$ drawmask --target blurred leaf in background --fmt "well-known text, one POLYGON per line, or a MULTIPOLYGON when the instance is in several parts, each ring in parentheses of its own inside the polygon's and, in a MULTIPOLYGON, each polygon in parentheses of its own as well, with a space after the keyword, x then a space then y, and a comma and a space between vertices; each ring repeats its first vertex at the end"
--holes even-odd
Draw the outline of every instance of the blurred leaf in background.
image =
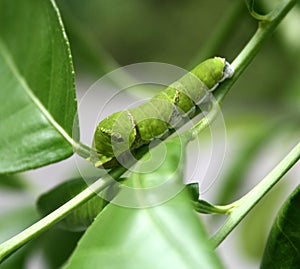
MULTIPOLYGON (((24 229, 35 222, 39 218, 36 211, 33 207, 27 206, 29 207, 19 207, 18 209, 12 210, 6 213, 1 213, 0 216, 1 221, 0 222, 0 242, 3 242, 24 229)), ((28 261, 29 254, 33 251, 35 247, 35 243, 30 243, 23 248, 19 250, 13 255, 7 258, 1 266, 1 269, 7 269, 26 268, 26 264, 28 261)))
POLYGON ((0 175, 0 188, 3 188, 13 190, 24 190, 28 187, 27 183, 24 182, 24 178, 17 174, 13 174, 15 175, 0 175))
POLYGON ((42 250, 43 255, 45 259, 45 263, 48 265, 47 269, 56 269, 61 267, 67 260, 77 245, 77 243, 81 237, 83 233, 75 232, 64 231, 54 226, 54 227, 41 236, 38 241, 37 247, 42 250))
MULTIPOLYGON (((105 0, 100 1, 94 0, 84 2, 67 0, 69 1, 58 1, 70 38, 76 66, 78 70, 84 73, 88 70, 97 75, 102 75, 120 65, 132 64, 136 62, 151 61, 165 62, 185 67, 189 65, 211 39, 215 39, 215 34, 219 34, 220 23, 234 5, 239 13, 227 36, 212 55, 206 55, 206 58, 216 55, 225 56, 229 61, 234 58, 255 31, 256 27, 256 21, 248 15, 246 5, 242 8, 235 2, 223 0, 213 1, 198 1, 194 0, 184 1, 159 1, 149 0, 143 1, 133 0, 127 1, 115 0, 111 1, 105 0)), ((286 51, 278 41, 277 35, 275 34, 235 86, 224 103, 224 112, 234 116, 235 111, 253 112, 275 116, 273 112, 281 110, 283 97, 287 93, 285 78, 289 77, 295 63, 286 57, 286 51)))
MULTIPOLYGON (((102 194, 102 196, 97 195, 88 201, 71 212, 70 214, 57 224, 57 227, 70 231, 77 232, 85 231, 89 225, 93 222, 95 218, 101 211, 117 193, 117 188, 113 185, 105 190, 102 194), (107 197, 107 201, 101 197, 107 197)), ((70 200, 82 191, 88 187, 87 183, 85 182, 83 178, 74 178, 76 179, 67 180, 45 193, 40 196, 37 202, 37 206, 38 210, 42 217, 44 217, 70 200)))
MULTIPOLYGON (((151 61, 165 62, 178 65, 184 67, 191 61, 194 55, 198 53, 205 44, 210 35, 212 30, 217 26, 219 21, 230 7, 227 2, 223 0, 213 1, 197 1, 193 0, 183 1, 172 1, 166 0, 162 1, 148 0, 144 1, 134 0, 127 1, 117 0, 104 0, 100 1, 94 0, 83 2, 81 1, 58 1, 71 41, 75 62, 81 63, 85 62, 88 66, 93 57, 85 58, 87 52, 92 53, 95 58, 99 59, 99 65, 103 64, 99 56, 103 55, 103 51, 110 55, 121 65, 131 64, 136 62, 151 61), (217 2, 218 8, 211 11, 217 2), (88 44, 90 48, 86 47, 88 44)), ((207 55, 208 58, 215 55, 207 55)))
MULTIPOLYGON (((255 31, 258 22, 250 17, 245 6, 240 6, 240 0, 189 0, 185 1, 157 0, 91 0, 87 1, 71 0, 58 0, 69 37, 79 80, 86 75, 96 78, 118 67, 136 62, 151 61, 166 62, 186 68, 197 61, 199 55, 206 58, 216 55, 226 57, 229 61, 233 60, 255 31), (224 18, 228 15, 232 8, 236 8, 237 15, 220 43, 210 51, 205 47, 215 40, 224 18)), ((237 147, 226 168, 229 174, 223 173, 221 190, 226 190, 217 197, 222 204, 240 197, 247 180, 254 179, 246 177, 257 161, 260 152, 264 151, 271 137, 280 137, 280 143, 273 148, 273 152, 278 152, 280 148, 299 136, 300 82, 299 76, 300 68, 299 47, 300 15, 298 3, 297 9, 288 16, 230 92, 223 105, 222 109, 227 123, 228 137, 234 137, 229 147, 237 147), (269 124, 273 126, 268 129, 269 124)), ((111 211, 103 211, 103 216, 87 234, 90 239, 82 240, 80 251, 84 250, 87 241, 102 235, 115 249, 120 250, 120 236, 125 239, 121 243, 126 243, 136 230, 136 223, 130 222, 135 218, 144 218, 147 227, 156 233, 160 227, 152 220, 142 215, 146 212, 132 212, 110 204, 111 211), (119 223, 110 223, 116 216, 120 218, 119 223), (131 214, 132 219, 124 223, 124 218, 131 214), (110 235, 105 229, 113 229, 110 235)), ((256 224, 263 233, 270 219, 268 211, 279 198, 275 191, 266 202, 265 206, 258 207, 241 228, 240 233, 243 240, 239 240, 239 246, 245 247, 251 256, 257 258, 261 252, 263 235, 257 232, 256 224)), ((54 269, 63 264, 81 236, 81 233, 70 233, 54 229, 40 238, 45 242, 44 255, 50 267, 54 269)), ((36 215, 30 210, 13 211, 7 215, 1 215, 0 234, 7 238, 29 225, 36 215), (15 222, 21 226, 14 229, 15 222)), ((26 262, 25 256, 31 251, 26 248, 10 258, 4 263, 3 268, 21 268, 26 262)), ((18 177, 7 179, 5 175, 0 180, 0 186, 23 190, 23 186, 18 177)), ((140 244, 149 243, 155 245, 148 231, 144 231, 140 244)), ((273 2, 265 0, 265 8, 261 2, 258 7, 261 12, 271 9, 266 4, 273 2)), ((166 222, 170 227, 175 219, 180 224, 185 221, 177 216, 166 222)), ((26 2, 15 6, 24 15, 23 6, 30 7, 26 2)), ((16 25, 22 25, 22 16, 14 16, 16 25)), ((71 93, 72 111, 69 115, 74 115, 74 92, 71 93)), ((165 241, 173 251, 174 245, 172 241, 165 241)), ((260 169, 266 165, 262 162, 256 169, 260 169)), ((32 64, 36 64, 38 57, 34 57, 32 64)), ((74 83, 70 74, 68 83, 74 83)), ((151 253, 152 249, 146 249, 145 254, 151 253)), ((36 26, 36 20, 28 20, 36 26)), ((11 27, 7 27, 8 33, 12 33, 11 27)), ((102 246, 87 246, 95 249, 102 246)), ((47 25, 41 17, 42 25, 47 25)), ((183 245, 175 245, 179 250, 183 245)), ((185 227, 181 227, 185 235, 185 227)), ((14 34, 13 38, 21 37, 14 34)), ((136 251, 136 245, 131 247, 136 251)))

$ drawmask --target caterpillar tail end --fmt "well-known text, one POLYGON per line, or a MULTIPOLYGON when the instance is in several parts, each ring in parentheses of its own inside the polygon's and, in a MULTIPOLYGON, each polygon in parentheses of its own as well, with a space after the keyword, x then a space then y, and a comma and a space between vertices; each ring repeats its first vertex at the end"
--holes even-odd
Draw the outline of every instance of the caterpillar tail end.
POLYGON ((223 80, 229 78, 231 78, 232 77, 234 73, 234 69, 232 65, 229 62, 225 61, 225 64, 223 72, 223 80))
MULTIPOLYGON (((228 62, 227 62, 225 58, 220 58, 224 61, 223 76, 221 80, 218 82, 223 82, 225 79, 230 78, 232 77, 234 73, 234 69, 232 65, 228 62)), ((219 58, 221 57, 217 57, 215 58, 219 58)))

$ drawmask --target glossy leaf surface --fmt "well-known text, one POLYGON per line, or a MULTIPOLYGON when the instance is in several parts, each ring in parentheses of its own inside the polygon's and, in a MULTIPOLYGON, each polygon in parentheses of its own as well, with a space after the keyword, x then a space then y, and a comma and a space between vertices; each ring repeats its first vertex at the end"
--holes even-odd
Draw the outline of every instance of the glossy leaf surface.
MULTIPOLYGON (((90 268, 116 269, 121 268, 125 269, 150 268, 163 269, 208 268, 222 268, 210 245, 203 227, 190 203, 190 198, 186 192, 182 183, 184 163, 184 153, 186 142, 181 145, 179 138, 166 142, 167 154, 163 162, 155 171, 147 173, 133 173, 128 180, 127 184, 135 188, 137 196, 133 197, 127 195, 127 200, 131 199, 141 204, 135 204, 135 208, 126 207, 111 203, 98 215, 95 221, 83 236, 65 269, 90 268), (177 184, 177 193, 173 193, 172 197, 167 197, 157 189, 150 194, 148 188, 162 184, 167 177, 169 190, 177 184), (146 202, 156 201, 156 205, 149 207, 143 207, 146 202), (145 188, 145 196, 140 195, 141 188, 145 188), (157 204, 159 198, 161 203, 157 204)), ((163 146, 158 146, 151 154, 162 153, 163 146)), ((115 201, 119 203, 124 200, 117 197, 115 201)), ((148 153, 143 159, 151 158, 148 153)), ((119 192, 121 197, 124 189, 119 192)))
POLYGON ((69 46, 58 11, 53 1, 49 0, 45 1, 33 0, 27 1, 17 0, 13 1, 7 0, 0 0, 0 97, 1 101, 0 112, 0 173, 15 172, 38 167, 64 159, 72 154, 72 130, 76 112, 76 104, 74 82, 74 75, 69 46))
POLYGON ((299 268, 300 260, 300 190, 300 186, 298 186, 294 192, 288 198, 281 209, 276 218, 269 236, 267 244, 261 265, 261 269, 297 268, 299 268))

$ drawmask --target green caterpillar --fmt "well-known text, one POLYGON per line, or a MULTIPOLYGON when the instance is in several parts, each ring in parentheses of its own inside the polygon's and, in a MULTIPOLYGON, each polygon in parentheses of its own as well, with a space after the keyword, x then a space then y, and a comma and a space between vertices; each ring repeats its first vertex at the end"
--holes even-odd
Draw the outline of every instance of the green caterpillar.
POLYGON ((91 157, 96 167, 106 165, 109 169, 119 163, 114 159, 129 151, 132 152, 144 145, 148 144, 155 139, 163 139, 172 133, 176 129, 180 127, 190 119, 196 115, 201 103, 207 95, 208 91, 212 91, 225 79, 232 76, 233 70, 231 66, 223 58, 217 57, 205 61, 168 87, 154 96, 147 102, 137 107, 112 114, 100 122, 95 130, 93 145, 95 148, 97 156, 91 157))

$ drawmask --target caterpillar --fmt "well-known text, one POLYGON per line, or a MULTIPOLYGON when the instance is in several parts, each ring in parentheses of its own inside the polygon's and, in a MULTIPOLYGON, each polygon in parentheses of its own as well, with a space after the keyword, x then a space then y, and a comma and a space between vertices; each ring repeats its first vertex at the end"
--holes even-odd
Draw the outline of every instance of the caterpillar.
POLYGON ((202 62, 191 71, 172 84, 164 90, 155 95, 148 101, 134 108, 114 113, 103 120, 97 125, 94 135, 93 146, 96 152, 96 156, 90 156, 96 167, 102 166, 111 168, 119 163, 114 160, 129 150, 132 152, 144 145, 148 144, 155 139, 164 139, 173 131, 181 126, 197 114, 197 110, 209 92, 213 91, 217 87, 219 83, 233 75, 233 69, 225 59, 219 57, 215 57, 202 62))

